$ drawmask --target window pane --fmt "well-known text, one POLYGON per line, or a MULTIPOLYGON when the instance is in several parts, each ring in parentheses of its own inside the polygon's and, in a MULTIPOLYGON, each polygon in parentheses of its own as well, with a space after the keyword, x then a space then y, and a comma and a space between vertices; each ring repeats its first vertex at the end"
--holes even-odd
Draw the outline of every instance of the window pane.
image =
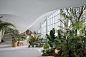
POLYGON ((55 16, 55 24, 57 21, 57 16, 55 16))
POLYGON ((50 18, 48 21, 48 25, 50 25, 50 18))
POLYGON ((53 19, 50 19, 52 25, 53 20, 52 22, 53 19))
POLYGON ((49 30, 52 30, 53 26, 52 28, 53 25, 51 25, 51 29, 49 30))
POLYGON ((55 25, 55 28, 57 28, 57 22, 55 25))
POLYGON ((48 31, 52 30, 51 29, 51 26, 48 26, 48 31))
POLYGON ((44 31, 46 34, 46 27, 44 27, 44 31))

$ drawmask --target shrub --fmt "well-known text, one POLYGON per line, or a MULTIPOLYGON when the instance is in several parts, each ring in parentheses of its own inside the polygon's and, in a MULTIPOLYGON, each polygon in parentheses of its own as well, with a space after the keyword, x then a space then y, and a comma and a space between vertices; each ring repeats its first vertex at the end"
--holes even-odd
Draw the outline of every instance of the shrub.
POLYGON ((58 53, 58 55, 61 55, 62 53, 62 48, 58 53))
POLYGON ((52 52, 50 53, 54 53, 54 49, 49 50, 52 52))
POLYGON ((12 40, 12 42, 17 42, 17 40, 12 40))
POLYGON ((49 54, 48 53, 44 53, 44 54, 41 55, 43 56, 49 56, 49 54))
POLYGON ((46 45, 42 47, 45 49, 48 49, 49 47, 50 46, 46 45))

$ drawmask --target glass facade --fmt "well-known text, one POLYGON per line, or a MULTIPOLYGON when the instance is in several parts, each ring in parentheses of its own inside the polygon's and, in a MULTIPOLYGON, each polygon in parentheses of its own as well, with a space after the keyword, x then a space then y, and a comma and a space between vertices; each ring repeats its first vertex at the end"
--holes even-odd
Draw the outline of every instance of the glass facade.
MULTIPOLYGON (((52 28, 55 28, 55 32, 56 31, 61 28, 57 26, 61 26, 62 25, 60 21, 58 20, 61 19, 60 12, 60 10, 56 10, 58 11, 53 12, 51 15, 47 16, 44 22, 40 23, 40 30, 39 28, 38 33, 41 33, 43 35, 40 37, 45 38, 46 34, 49 34, 50 30, 52 30, 52 28)), ((57 34, 56 33, 56 35, 57 35, 57 34)))

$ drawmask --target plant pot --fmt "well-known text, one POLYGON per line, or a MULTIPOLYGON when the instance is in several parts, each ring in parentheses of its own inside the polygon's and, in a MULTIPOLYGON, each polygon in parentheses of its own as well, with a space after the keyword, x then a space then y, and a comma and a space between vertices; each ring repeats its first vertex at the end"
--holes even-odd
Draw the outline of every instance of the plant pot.
POLYGON ((17 47, 17 42, 12 42, 12 47, 17 47))
POLYGON ((58 53, 60 50, 55 49, 55 54, 59 54, 58 53))
POLYGON ((20 46, 20 41, 18 41, 17 44, 17 46, 20 46))

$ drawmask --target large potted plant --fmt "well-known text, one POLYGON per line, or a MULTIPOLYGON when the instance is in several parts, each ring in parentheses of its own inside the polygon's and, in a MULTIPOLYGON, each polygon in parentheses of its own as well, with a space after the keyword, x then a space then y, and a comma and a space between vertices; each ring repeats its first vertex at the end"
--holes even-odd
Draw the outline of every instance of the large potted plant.
POLYGON ((12 45, 13 47, 17 47, 17 39, 19 36, 19 31, 15 29, 9 28, 4 32, 6 33, 10 33, 8 34, 12 36, 12 45))
MULTIPOLYGON (((6 33, 5 34, 6 30, 6 29, 11 27, 15 28, 15 26, 11 23, 7 22, 6 20, 4 23, 1 18, 0 20, 0 31, 3 37, 6 33)), ((0 18, 4 17, 2 16, 0 16, 0 18)), ((2 39, 1 37, 0 40, 2 39)), ((0 43, 1 43, 1 42, 0 41, 0 43)))

